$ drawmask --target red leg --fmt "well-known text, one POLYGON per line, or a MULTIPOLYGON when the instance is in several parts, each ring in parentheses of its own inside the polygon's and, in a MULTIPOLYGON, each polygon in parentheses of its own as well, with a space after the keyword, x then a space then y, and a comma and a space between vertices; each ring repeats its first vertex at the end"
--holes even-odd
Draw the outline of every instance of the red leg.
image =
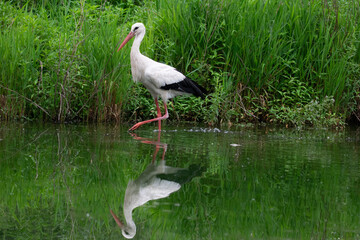
MULTIPOLYGON (((144 121, 137 123, 128 130, 131 131, 132 131, 136 129, 142 125, 148 123, 156 121, 160 121, 164 119, 167 119, 169 115, 168 114, 167 106, 165 102, 164 101, 165 114, 162 116, 152 119, 144 121)), ((158 113, 159 113, 160 109, 158 107, 158 113)), ((159 130, 161 130, 161 125, 158 127, 160 127, 159 130)), ((157 98, 155 101, 156 104, 157 100, 157 98)), ((158 106, 158 105, 157 103, 157 108, 158 106)), ((161 113, 160 114, 161 116, 161 113)))

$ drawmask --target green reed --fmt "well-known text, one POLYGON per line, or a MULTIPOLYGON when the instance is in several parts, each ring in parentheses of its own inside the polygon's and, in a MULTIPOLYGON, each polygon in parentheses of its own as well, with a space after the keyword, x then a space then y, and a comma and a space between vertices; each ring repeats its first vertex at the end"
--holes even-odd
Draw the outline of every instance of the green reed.
POLYGON ((218 90, 214 89, 218 80, 217 73, 221 73, 220 78, 221 89, 230 97, 234 97, 233 104, 222 109, 227 112, 232 108, 242 112, 248 107, 253 111, 259 108, 266 113, 272 108, 280 105, 302 107, 317 97, 331 96, 336 100, 333 108, 340 112, 350 110, 340 106, 349 104, 349 99, 353 98, 357 89, 358 68, 354 69, 354 62, 353 56, 357 50, 353 47, 359 29, 357 24, 359 1, 348 1, 351 10, 327 5, 321 1, 194 1, 190 2, 174 1, 157 1, 160 14, 160 36, 166 35, 160 39, 160 48, 167 52, 166 48, 162 48, 164 39, 171 44, 172 51, 165 59, 199 79, 215 91, 214 96, 218 95, 218 90), (262 98, 263 103, 255 104, 245 100, 252 94, 259 103, 262 98), (237 104, 243 105, 242 110, 237 104))
POLYGON ((296 112, 312 113, 304 110, 316 100, 321 103, 330 98, 334 100, 333 105, 324 107, 325 115, 321 120, 311 115, 305 124, 315 125, 343 123, 345 118, 351 115, 359 89, 359 63, 360 59, 359 30, 359 0, 325 2, 304 0, 288 1, 262 1, 209 0, 177 1, 159 0, 140 3, 105 1, 41 1, 0 2, 1 19, 0 60, 1 81, 0 92, 1 119, 44 119, 60 122, 78 120, 92 121, 125 120, 149 117, 155 113, 152 101, 141 87, 132 88, 130 72, 129 46, 116 53, 119 43, 127 34, 132 23, 144 22, 148 30, 140 51, 158 61, 171 64, 207 88, 212 96, 203 102, 187 98, 174 100, 174 112, 170 109, 170 117, 200 121, 210 123, 253 121, 279 122, 294 125, 305 121, 289 121, 296 112))
MULTIPOLYGON (((8 3, 2 3, 2 10, 8 17, 4 19, 1 42, 2 59, 1 74, 2 94, 9 96, 6 105, 11 104, 12 97, 22 100, 21 111, 15 113, 20 119, 22 114, 31 118, 38 118, 38 115, 45 111, 48 116, 43 117, 61 122, 76 119, 98 118, 102 120, 112 117, 118 120, 120 115, 129 81, 128 68, 118 64, 121 58, 125 58, 126 52, 115 54, 119 39, 117 34, 118 22, 122 19, 126 19, 128 13, 122 8, 117 9, 102 5, 91 5, 83 1, 75 3, 65 1, 58 5, 55 1, 46 5, 47 9, 41 8, 24 9, 26 5, 20 10, 8 3), (33 102, 42 107, 32 107, 33 102)), ((4 116, 12 112, 3 112, 4 116)))

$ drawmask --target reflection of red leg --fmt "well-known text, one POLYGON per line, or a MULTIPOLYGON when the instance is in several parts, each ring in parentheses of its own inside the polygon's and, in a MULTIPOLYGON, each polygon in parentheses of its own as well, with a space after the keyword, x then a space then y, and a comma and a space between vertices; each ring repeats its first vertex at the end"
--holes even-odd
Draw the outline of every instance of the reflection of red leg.
POLYGON ((163 147, 163 152, 161 160, 164 160, 167 148, 167 144, 166 143, 162 143, 160 139, 161 137, 161 131, 158 131, 157 140, 153 140, 141 137, 138 137, 136 133, 130 133, 130 134, 134 139, 142 142, 143 143, 147 144, 151 144, 155 145, 155 148, 153 156, 152 163, 155 163, 156 157, 161 147, 162 149, 163 147))
MULTIPOLYGON (((154 151, 152 163, 155 163, 156 157, 161 146, 162 147, 165 149, 166 145, 167 144, 163 144, 160 142, 161 132, 162 131, 158 131, 157 141, 152 141, 149 143, 157 145, 155 147, 155 151, 154 151)), ((160 123, 159 124, 160 126, 160 123)))
POLYGON ((152 163, 155 163, 156 157, 158 153, 160 146, 158 145, 155 146, 155 151, 154 151, 152 163))
POLYGON ((166 144, 163 148, 163 149, 162 159, 160 160, 164 161, 165 156, 167 148, 167 146, 166 144))
POLYGON ((136 124, 129 129, 129 131, 132 131, 136 129, 142 125, 148 123, 155 121, 159 121, 159 129, 161 132, 161 125, 160 121, 164 119, 167 119, 169 115, 168 114, 167 106, 165 102, 164 103, 165 113, 162 117, 160 110, 158 106, 158 102, 156 98, 155 101, 155 102, 157 106, 158 116, 160 111, 160 117, 159 117, 152 119, 140 122, 136 124))
POLYGON ((155 163, 156 157, 158 153, 160 148, 163 148, 163 152, 161 160, 164 160, 167 148, 167 145, 165 144, 161 144, 158 140, 158 144, 156 144, 155 149, 153 156, 152 164, 153 163, 155 163))
MULTIPOLYGON (((161 111, 158 103, 158 99, 156 98, 155 97, 155 102, 157 109, 157 118, 161 117, 161 111)), ((158 120, 158 128, 160 132, 161 130, 161 120, 158 120)))

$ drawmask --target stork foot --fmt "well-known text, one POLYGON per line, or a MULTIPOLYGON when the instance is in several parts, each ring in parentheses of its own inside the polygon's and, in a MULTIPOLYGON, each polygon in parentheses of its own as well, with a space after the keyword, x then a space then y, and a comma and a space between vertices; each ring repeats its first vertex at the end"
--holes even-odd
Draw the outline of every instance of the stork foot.
POLYGON ((139 123, 136 124, 131 127, 128 131, 134 131, 135 130, 142 125, 140 121, 139 123))

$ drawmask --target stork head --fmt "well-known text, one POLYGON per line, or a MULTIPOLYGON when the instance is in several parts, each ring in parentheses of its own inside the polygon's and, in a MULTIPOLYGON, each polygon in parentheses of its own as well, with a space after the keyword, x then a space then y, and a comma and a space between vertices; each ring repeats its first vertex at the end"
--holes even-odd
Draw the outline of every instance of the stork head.
POLYGON ((135 35, 139 35, 139 34, 144 32, 145 34, 145 27, 143 23, 137 23, 133 24, 131 28, 131 32, 135 34, 135 35))
POLYGON ((134 238, 134 237, 136 234, 136 226, 134 222, 131 222, 127 225, 126 225, 121 221, 119 219, 111 209, 110 208, 110 212, 116 222, 121 229, 122 230, 122 234, 125 238, 130 239, 134 238))
POLYGON ((145 27, 143 23, 136 23, 132 25, 130 33, 127 36, 121 44, 119 48, 118 47, 118 51, 132 38, 141 34, 145 34, 145 27))
POLYGON ((135 229, 131 228, 127 228, 129 229, 122 229, 122 234, 125 238, 130 239, 134 238, 134 237, 136 234, 136 227, 135 229))

